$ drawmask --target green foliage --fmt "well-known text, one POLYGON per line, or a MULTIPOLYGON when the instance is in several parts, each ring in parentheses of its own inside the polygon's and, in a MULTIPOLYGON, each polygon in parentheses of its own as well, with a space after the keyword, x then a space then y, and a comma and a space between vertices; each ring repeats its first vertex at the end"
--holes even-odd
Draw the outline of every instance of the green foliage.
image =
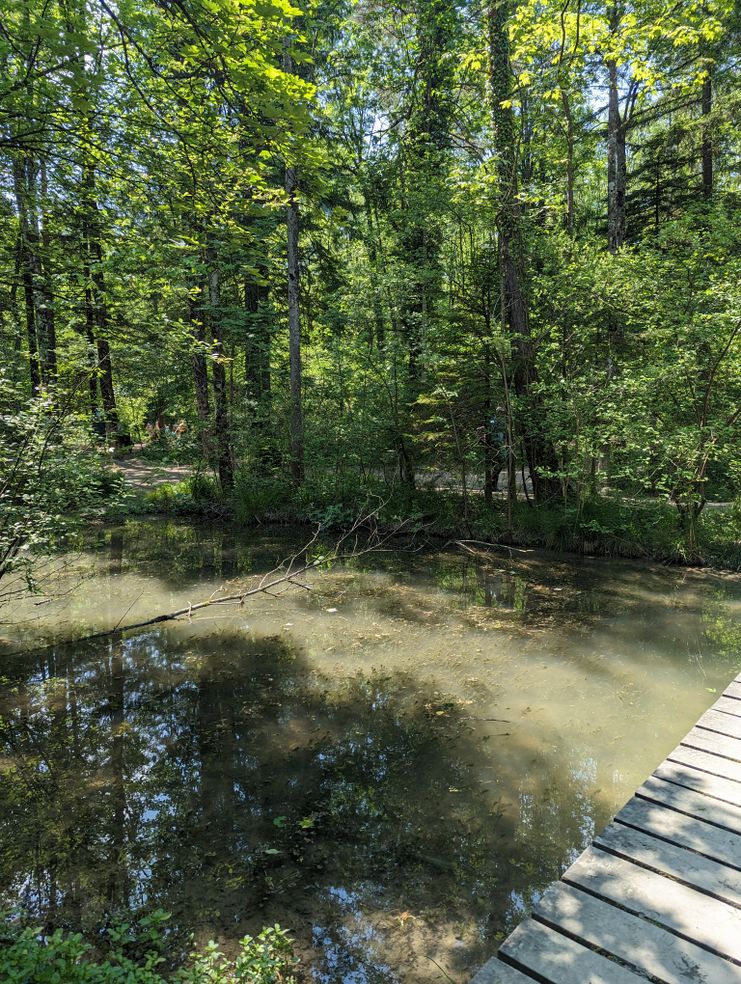
POLYGON ((36 590, 47 569, 44 562, 44 554, 57 548, 69 534, 91 519, 102 514, 107 502, 121 490, 122 481, 106 455, 98 452, 82 422, 47 397, 29 399, 9 380, 5 370, 0 370, 0 574, 0 605, 25 590, 36 590))
POLYGON ((212 941, 200 952, 193 952, 185 966, 172 974, 162 970, 164 945, 162 932, 169 915, 158 911, 133 923, 118 924, 107 931, 105 959, 96 956, 92 946, 85 942, 81 934, 57 930, 45 936, 38 927, 22 927, 7 918, 0 932, 0 977, 7 984, 150 984, 164 984, 168 981, 183 984, 295 984, 294 971, 299 962, 294 953, 293 942, 280 925, 264 928, 256 938, 245 936, 240 943, 240 951, 234 960, 227 959, 212 941))
POLYGON ((241 941, 241 951, 234 962, 227 960, 213 943, 208 946, 203 954, 195 955, 192 965, 178 977, 185 984, 271 984, 295 984, 294 970, 299 962, 294 954, 292 941, 278 924, 261 930, 257 937, 245 936, 241 941))
POLYGON ((240 470, 235 477, 235 484, 233 494, 233 509, 236 520, 240 523, 248 524, 257 521, 274 519, 280 520, 287 505, 295 493, 287 479, 254 477, 240 470))
POLYGON ((0 349, 8 388, 7 412, 37 416, 7 424, 20 447, 43 406, 65 409, 79 436, 45 453, 50 475, 37 512, 7 521, 24 542, 54 545, 66 507, 115 492, 97 449, 137 443, 144 458, 220 475, 223 489, 199 477, 187 488, 161 490, 118 507, 218 515, 230 508, 242 522, 301 520, 344 526, 378 498, 388 515, 439 516, 441 528, 541 529, 542 535, 617 548, 640 539, 687 558, 717 557, 718 537, 738 542, 732 519, 707 520, 704 503, 740 495, 741 316, 738 254, 738 88, 734 83, 737 14, 729 0, 573 8, 549 0, 511 4, 416 0, 402 8, 375 0, 291 4, 285 0, 221 0, 184 11, 147 0, 103 9, 94 4, 9 0, 0 38, 2 155, 8 179, 0 203, 0 349), (286 297, 286 168, 298 175, 302 400, 293 406, 286 297), (289 480, 296 409, 302 412, 306 484, 298 490, 289 480), (680 520, 676 533, 644 522, 657 499, 671 504, 680 520), (605 195, 618 150, 625 156, 623 197, 605 195), (514 482, 527 472, 538 519, 523 513, 514 482), (619 247, 604 235, 622 198, 624 240, 619 247), (155 421, 184 424, 179 437, 150 434, 155 421), (475 495, 454 500, 459 489, 485 490, 487 517, 475 495), (595 91, 614 95, 612 115, 595 104, 595 91), (518 285, 514 293, 503 260, 511 255, 518 285), (513 296, 523 301, 519 325, 512 324, 513 296))

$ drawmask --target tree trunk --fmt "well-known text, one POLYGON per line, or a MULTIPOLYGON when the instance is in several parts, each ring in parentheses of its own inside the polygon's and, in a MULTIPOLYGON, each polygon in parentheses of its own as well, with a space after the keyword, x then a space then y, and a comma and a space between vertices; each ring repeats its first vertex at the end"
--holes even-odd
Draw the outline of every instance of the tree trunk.
POLYGON ((287 252, 289 339, 290 389, 290 428, 291 474, 295 485, 301 485, 304 479, 304 428, 302 402, 302 377, 300 321, 299 262, 299 211, 297 199, 298 176, 296 168, 287 166, 285 172, 285 187, 288 198, 286 213, 287 237, 287 252))
POLYGON ((703 82, 702 95, 702 114, 704 121, 702 136, 702 182, 703 198, 707 201, 711 201, 713 194, 713 150, 709 118, 712 110, 712 81, 711 68, 708 64, 707 74, 703 82))
POLYGON ((566 229, 570 237, 574 235, 574 180, 575 176, 574 159, 575 141, 573 117, 569 96, 566 90, 562 85, 561 90, 562 104, 566 121, 566 138, 567 150, 566 173, 566 229))
MULTIPOLYGON (((373 219, 373 210, 367 189, 364 193, 364 201, 367 227, 366 250, 371 271, 375 282, 379 272, 377 240, 373 219)), ((381 303, 378 290, 374 285, 371 291, 371 301, 373 313, 373 322, 374 330, 369 331, 369 347, 373 348, 374 342, 377 349, 383 349, 385 345, 385 328, 381 303)))
POLYGON ((84 338, 86 342, 87 356, 88 395, 91 420, 91 428, 95 437, 105 438, 105 417, 101 412, 99 400, 97 347, 95 341, 95 319, 91 283, 91 275, 87 245, 85 245, 85 255, 83 259, 83 274, 85 282, 84 296, 85 322, 84 338))
POLYGON ((41 386, 41 367, 39 359, 35 296, 35 268, 29 238, 29 224, 26 193, 25 167, 22 161, 13 159, 13 183, 19 222, 19 238, 18 247, 24 292, 30 380, 33 395, 38 394, 41 386))
POLYGON ((541 475, 540 469, 555 470, 556 464, 553 449, 542 429, 543 411, 533 385, 537 383, 537 369, 530 330, 527 299, 525 293, 525 260, 521 226, 521 212, 517 198, 517 145, 514 113, 511 106, 511 76, 508 29, 509 5, 507 0, 490 0, 488 11, 490 89, 492 117, 497 164, 497 217, 502 277, 502 298, 503 314, 514 354, 513 387, 525 406, 522 438, 531 474, 535 499, 539 502, 551 496, 559 483, 541 475))
MULTIPOLYGON (((617 252, 623 245, 625 238, 626 222, 625 218, 626 172, 625 126, 620 111, 620 95, 617 62, 612 59, 607 62, 609 82, 608 109, 607 159, 608 181, 607 207, 608 217, 608 248, 613 253, 617 252)), ((609 13, 611 35, 619 30, 620 16, 616 7, 611 7, 609 13)))
POLYGON ((84 167, 83 182, 84 206, 84 231, 87 247, 90 276, 89 286, 93 313, 95 343, 97 350, 97 365, 107 436, 116 440, 118 444, 126 445, 132 443, 129 435, 121 432, 116 399, 110 346, 108 340, 108 313, 98 208, 95 192, 95 169, 89 164, 84 167))
POLYGON ((43 369, 47 384, 55 384, 57 377, 57 348, 54 300, 51 273, 51 245, 47 217, 43 207, 48 195, 48 184, 46 166, 43 160, 40 164, 40 178, 41 206, 37 211, 40 249, 39 256, 41 271, 41 293, 43 300, 42 316, 44 343, 43 369))
POLYGON ((188 301, 188 314, 193 338, 191 356, 196 407, 199 424, 199 433, 204 461, 209 462, 211 458, 209 434, 210 410, 208 383, 208 362, 206 354, 206 344, 203 303, 204 286, 199 283, 195 289, 195 296, 191 295, 188 301))
POLYGON ((47 281, 42 254, 42 240, 38 207, 38 194, 37 190, 38 168, 31 155, 26 155, 22 165, 22 190, 24 201, 26 242, 29 268, 31 272, 32 290, 41 377, 44 386, 49 387, 56 381, 56 348, 53 304, 50 287, 47 281))
MULTIPOLYGON (((258 407, 270 393, 271 387, 270 360, 271 342, 269 325, 264 313, 264 307, 267 301, 267 287, 247 277, 244 284, 244 292, 246 319, 245 364, 245 378, 247 397, 258 407)), ((261 422, 260 414, 256 414, 256 421, 261 422)))
POLYGON ((210 326, 212 338, 212 379, 214 394, 214 427, 216 442, 218 476, 223 491, 228 492, 233 488, 233 469, 228 420, 227 385, 221 317, 220 275, 217 265, 216 250, 209 248, 209 280, 210 326))

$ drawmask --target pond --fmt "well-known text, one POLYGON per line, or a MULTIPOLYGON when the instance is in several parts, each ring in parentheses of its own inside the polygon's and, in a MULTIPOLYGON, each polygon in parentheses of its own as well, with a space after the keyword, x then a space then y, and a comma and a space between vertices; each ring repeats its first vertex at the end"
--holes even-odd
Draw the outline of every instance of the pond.
POLYGON ((741 607, 741 584, 736 577, 601 559, 567 558, 532 552, 473 554, 458 547, 395 548, 345 561, 276 597, 265 595, 120 637, 74 642, 84 634, 202 601, 227 582, 268 570, 305 540, 306 533, 244 532, 154 519, 91 531, 61 597, 16 606, 0 629, 3 670, 0 691, 0 905, 25 907, 46 926, 74 927, 92 933, 115 913, 156 906, 172 913, 173 939, 218 939, 227 953, 244 934, 277 921, 295 936, 309 982, 466 982, 547 884, 561 873, 687 731, 739 669, 730 628, 741 607))

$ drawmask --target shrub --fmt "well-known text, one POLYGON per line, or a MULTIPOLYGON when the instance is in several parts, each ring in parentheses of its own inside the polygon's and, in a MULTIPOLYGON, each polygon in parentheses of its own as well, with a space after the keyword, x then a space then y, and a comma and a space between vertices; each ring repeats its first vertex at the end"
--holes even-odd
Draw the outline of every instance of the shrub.
POLYGON ((193 501, 196 505, 205 506, 218 502, 221 496, 221 491, 218 481, 214 476, 208 475, 202 472, 197 472, 187 481, 186 485, 193 501))
POLYGON ((233 506, 234 516, 237 521, 246 524, 265 519, 280 519, 293 518, 286 515, 285 508, 295 494, 293 488, 288 480, 276 478, 259 478, 248 474, 240 470, 235 477, 233 496, 233 506))
POLYGON ((0 930, 0 980, 9 984, 143 984, 276 984, 295 984, 294 972, 299 962, 294 953, 293 941, 279 925, 264 929, 256 938, 245 936, 235 961, 226 958, 212 941, 200 952, 192 953, 184 967, 170 974, 163 970, 163 925, 168 918, 166 913, 157 911, 133 924, 118 925, 108 930, 106 943, 111 947, 105 958, 96 958, 91 947, 79 933, 66 933, 60 930, 44 937, 38 927, 22 927, 7 918, 0 930))

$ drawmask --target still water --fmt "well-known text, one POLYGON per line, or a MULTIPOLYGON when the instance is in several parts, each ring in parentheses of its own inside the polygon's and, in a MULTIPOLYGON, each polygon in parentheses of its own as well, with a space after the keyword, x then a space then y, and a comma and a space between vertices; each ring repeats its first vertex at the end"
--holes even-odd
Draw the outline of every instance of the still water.
POLYGON ((157 906, 172 912, 173 940, 217 938, 227 952, 243 934, 277 921, 297 939, 307 981, 365 984, 466 981, 549 882, 556 879, 739 670, 733 624, 741 608, 741 582, 735 577, 607 560, 556 557, 534 552, 472 555, 458 547, 386 550, 337 565, 278 597, 259 595, 239 607, 209 609, 184 622, 136 631, 123 639, 72 642, 84 634, 202 601, 226 584, 270 569, 302 542, 302 534, 244 533, 176 522, 132 521, 120 528, 94 530, 59 598, 15 607, 0 627, 0 850, 0 906, 24 906, 45 925, 81 928, 90 934, 116 912, 157 906))

